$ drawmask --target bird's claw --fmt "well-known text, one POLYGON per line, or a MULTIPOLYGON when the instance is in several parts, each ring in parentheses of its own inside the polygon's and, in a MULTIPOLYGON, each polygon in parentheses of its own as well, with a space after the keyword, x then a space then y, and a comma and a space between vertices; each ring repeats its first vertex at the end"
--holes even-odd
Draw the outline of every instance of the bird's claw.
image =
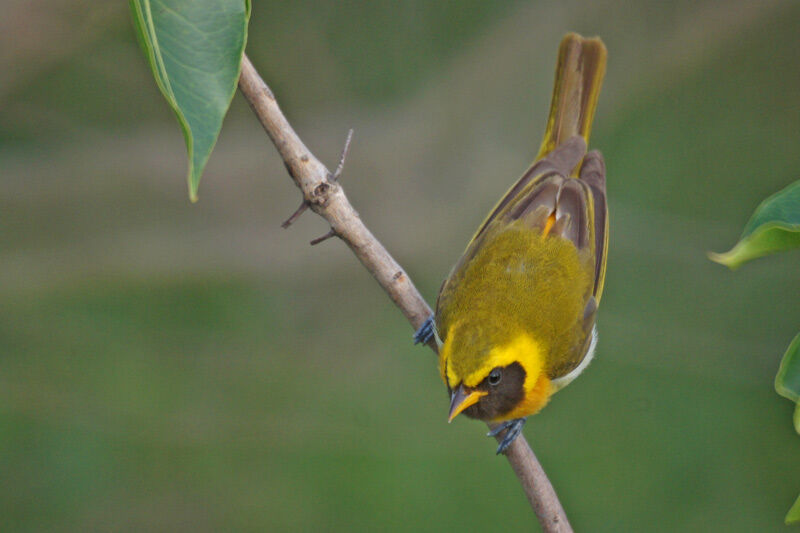
POLYGON ((526 421, 526 418, 519 418, 506 421, 502 423, 486 434, 490 437, 495 437, 504 431, 507 431, 496 451, 496 454, 504 453, 514 440, 519 436, 526 421))
POLYGON ((413 338, 414 344, 427 344, 435 335, 435 328, 433 316, 427 318, 420 328, 414 333, 413 338))

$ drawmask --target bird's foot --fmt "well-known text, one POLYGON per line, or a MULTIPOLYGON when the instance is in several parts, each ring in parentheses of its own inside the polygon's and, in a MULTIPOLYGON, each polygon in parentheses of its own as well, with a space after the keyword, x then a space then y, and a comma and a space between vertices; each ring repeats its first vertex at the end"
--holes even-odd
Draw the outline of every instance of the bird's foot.
POLYGON ((430 340, 434 338, 435 334, 435 326, 433 316, 427 318, 420 328, 415 332, 413 336, 414 344, 427 344, 430 340))
POLYGON ((497 449, 496 454, 504 453, 514 440, 519 436, 526 421, 526 418, 519 418, 503 422, 486 435, 490 437, 494 437, 506 430, 506 434, 497 449))

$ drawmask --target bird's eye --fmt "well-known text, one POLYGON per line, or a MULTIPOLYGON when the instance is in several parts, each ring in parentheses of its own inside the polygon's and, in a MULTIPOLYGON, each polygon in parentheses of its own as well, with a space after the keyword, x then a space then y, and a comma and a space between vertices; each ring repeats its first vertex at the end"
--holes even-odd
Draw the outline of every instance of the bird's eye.
POLYGON ((496 386, 500 383, 502 376, 502 370, 499 368, 494 368, 489 374, 488 379, 488 383, 492 386, 496 386))

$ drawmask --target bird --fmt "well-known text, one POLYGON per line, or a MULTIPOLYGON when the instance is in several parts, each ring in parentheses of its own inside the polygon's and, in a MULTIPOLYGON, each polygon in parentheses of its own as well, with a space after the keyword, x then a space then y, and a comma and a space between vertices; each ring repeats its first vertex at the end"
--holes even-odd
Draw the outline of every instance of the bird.
POLYGON ((436 343, 439 353, 439 370, 450 396, 448 423, 461 413, 496 425, 489 436, 504 434, 496 453, 504 453, 521 431, 527 417, 540 411, 555 393, 579 376, 592 360, 597 342, 596 318, 604 284, 609 231, 604 158, 599 151, 586 152, 595 111, 606 68, 607 50, 600 38, 587 38, 569 32, 560 43, 553 94, 545 134, 537 157, 527 171, 514 183, 479 227, 439 290, 434 312, 414 334, 415 343, 436 343))

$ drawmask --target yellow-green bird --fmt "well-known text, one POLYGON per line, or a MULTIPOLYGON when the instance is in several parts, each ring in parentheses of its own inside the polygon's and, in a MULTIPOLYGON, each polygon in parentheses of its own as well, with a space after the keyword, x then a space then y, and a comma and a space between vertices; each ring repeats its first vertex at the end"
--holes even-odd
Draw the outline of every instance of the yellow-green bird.
POLYGON ((595 321, 605 276, 608 224, 604 162, 599 151, 585 152, 606 65, 607 50, 599 38, 587 39, 572 33, 565 36, 560 45, 553 96, 544 139, 535 162, 509 190, 479 228, 440 289, 435 314, 415 334, 415 342, 427 342, 434 338, 439 346, 440 373, 451 395, 449 421, 462 412, 472 418, 501 423, 490 435, 508 430, 496 453, 502 453, 520 433, 526 417, 539 411, 555 392, 567 385, 586 368, 593 356, 597 337, 595 321))

